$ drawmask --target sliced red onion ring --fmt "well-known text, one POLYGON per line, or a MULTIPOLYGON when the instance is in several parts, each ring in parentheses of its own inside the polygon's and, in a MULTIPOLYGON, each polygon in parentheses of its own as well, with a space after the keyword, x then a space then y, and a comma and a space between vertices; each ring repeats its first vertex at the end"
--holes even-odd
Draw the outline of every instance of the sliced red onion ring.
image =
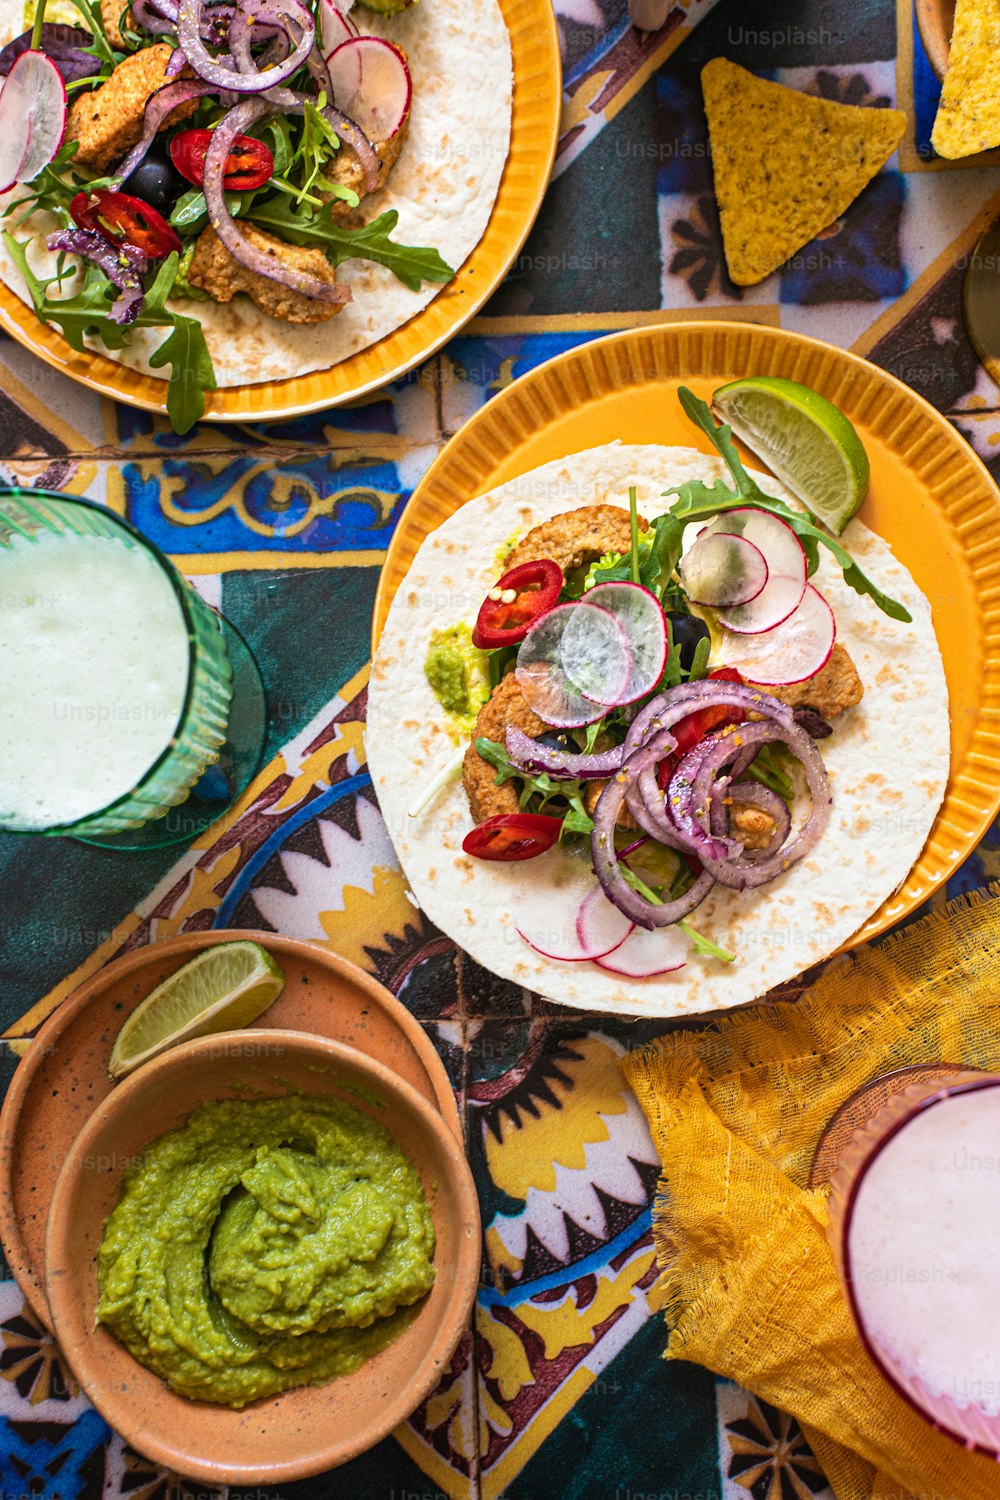
MULTIPOLYGON (((666 799, 667 812, 687 845, 701 860, 728 860, 742 853, 742 843, 727 836, 716 837, 710 832, 711 780, 707 791, 703 791, 700 776, 701 769, 714 745, 715 736, 710 736, 700 742, 684 755, 670 778, 666 799)), ((643 784, 644 802, 649 805, 647 789, 643 784)), ((655 786, 655 773, 648 773, 655 786)), ((737 755, 739 747, 732 748, 730 740, 733 755, 737 755)))
POLYGON ((204 165, 203 189, 210 222, 223 245, 236 260, 250 270, 315 300, 335 305, 343 305, 351 299, 350 287, 340 283, 327 283, 269 255, 247 240, 235 223, 226 205, 223 184, 225 164, 236 137, 273 111, 273 106, 263 100, 244 100, 227 114, 213 132, 204 165))
MULTIPOLYGON (((673 727, 697 709, 712 704, 737 707, 773 718, 781 722, 792 722, 792 709, 756 687, 713 679, 679 685, 650 700, 633 721, 625 741, 626 760, 656 729, 673 727)), ((681 833, 667 814, 664 797, 654 771, 650 769, 629 790, 627 802, 630 813, 644 831, 675 848, 698 852, 697 844, 681 833)), ((756 752, 753 748, 740 766, 741 772, 756 752)))
POLYGON ((180 79, 163 85, 150 96, 145 108, 142 137, 125 158, 111 180, 112 187, 117 187, 131 175, 142 161, 152 145, 160 127, 175 108, 191 100, 214 92, 214 86, 199 79, 180 79))
POLYGON ((140 277, 148 268, 147 258, 141 251, 127 244, 113 245, 94 231, 70 227, 50 235, 46 242, 48 250, 71 253, 98 265, 121 294, 110 307, 109 316, 119 326, 128 326, 134 322, 144 302, 145 291, 140 277))
POLYGON ((134 25, 149 35, 174 35, 176 31, 176 21, 167 17, 151 0, 131 0, 130 8, 134 25))
MULTIPOLYGON (((796 725, 770 722, 740 726, 740 736, 745 742, 760 745, 779 741, 787 745, 803 766, 812 802, 809 818, 793 839, 762 860, 749 860, 744 856, 728 861, 704 861, 706 867, 720 883, 740 890, 768 883, 813 850, 828 825, 832 800, 828 774, 814 743, 808 734, 796 725)), ((699 786, 711 784, 711 778, 732 756, 732 747, 718 740, 702 762, 696 777, 696 793, 699 786)))
POLYGON ((757 863, 773 854, 786 840, 791 830, 791 815, 786 802, 772 789, 752 780, 742 781, 717 782, 711 806, 710 817, 713 832, 722 835, 729 833, 732 815, 731 806, 747 806, 757 808, 771 818, 774 826, 766 846, 759 849, 744 848, 742 859, 749 863, 757 863))
MULTIPOLYGON (((252 12, 253 19, 267 25, 283 26, 294 20, 301 33, 287 58, 261 70, 253 66, 246 72, 229 67, 209 53, 200 35, 204 16, 202 0, 180 0, 177 24, 178 39, 193 70, 202 78, 220 88, 241 93, 261 93, 268 88, 286 82, 307 60, 315 43, 315 23, 311 12, 297 0, 278 0, 257 6, 252 12)), ((238 5, 230 27, 231 34, 241 16, 245 17, 249 5, 238 5)))
POLYGON ((714 884, 714 878, 706 868, 683 897, 657 907, 626 883, 615 848, 614 829, 629 788, 644 771, 653 770, 675 743, 667 728, 655 732, 625 763, 622 768, 605 786, 594 813, 594 829, 591 836, 591 852, 594 869, 608 898, 637 925, 647 929, 672 925, 694 910, 714 884))
POLYGON ((559 750, 536 741, 514 725, 506 730, 506 746, 511 759, 519 768, 533 774, 546 773, 555 779, 605 779, 619 770, 623 761, 624 746, 620 745, 605 751, 589 754, 559 750))
POLYGON ((178 46, 173 51, 165 69, 165 76, 169 78, 175 78, 181 73, 187 64, 187 60, 182 48, 178 46))

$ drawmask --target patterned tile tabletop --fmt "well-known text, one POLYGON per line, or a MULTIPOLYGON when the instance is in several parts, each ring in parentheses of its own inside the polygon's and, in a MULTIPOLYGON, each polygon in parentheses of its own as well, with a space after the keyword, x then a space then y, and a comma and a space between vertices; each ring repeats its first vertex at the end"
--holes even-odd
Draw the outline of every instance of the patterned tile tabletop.
MULTIPOLYGON (((817 336, 863 354, 909 383, 949 417, 1000 479, 1000 395, 966 339, 960 301, 963 267, 981 228, 1000 212, 1000 168, 937 162, 927 145, 937 86, 914 29, 910 1, 681 0, 659 32, 641 37, 628 23, 624 0, 556 0, 564 62, 563 131, 553 180, 535 229, 502 287, 466 331, 410 377, 354 406, 272 426, 199 427, 180 439, 161 421, 89 395, 7 340, 0 343, 0 478, 99 498, 151 536, 248 637, 267 682, 270 724, 265 767, 234 812, 187 849, 124 856, 65 841, 0 839, 0 968, 5 1080, 43 1020, 80 982, 117 953, 185 931, 250 925, 328 944, 375 975, 404 1001, 442 1053, 460 1103, 485 1226, 481 1282, 473 1324, 439 1386, 395 1436, 332 1475, 281 1487, 282 1497, 394 1500, 508 1496, 512 1500, 710 1500, 802 1500, 830 1492, 794 1421, 694 1366, 663 1362, 650 1222, 657 1163, 644 1120, 617 1067, 620 1056, 657 1027, 563 1012, 479 969, 411 905, 366 772, 363 740, 372 606, 381 560, 409 494, 439 449, 492 394, 551 355, 612 330, 696 315, 755 320, 817 336), (725 274, 698 78, 703 63, 720 54, 805 91, 852 103, 899 103, 911 120, 902 148, 835 226, 757 288, 739 289, 725 274)), ((172 1500, 216 1493, 155 1468, 121 1441, 88 1404, 11 1281, 0 1282, 0 1496, 172 1500)), ((995 828, 935 901, 1000 876, 1000 836, 995 828)), ((278 1490, 231 1490, 232 1500, 277 1496, 278 1490)))

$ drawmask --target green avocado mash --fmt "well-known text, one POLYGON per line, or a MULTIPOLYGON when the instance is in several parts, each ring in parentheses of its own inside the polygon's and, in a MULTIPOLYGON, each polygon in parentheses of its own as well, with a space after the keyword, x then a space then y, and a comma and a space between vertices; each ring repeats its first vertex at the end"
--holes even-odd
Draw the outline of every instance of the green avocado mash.
POLYGON ((433 632, 425 667, 426 676, 442 707, 459 722, 459 727, 466 735, 471 734, 477 714, 490 695, 489 678, 486 654, 473 645, 470 627, 466 624, 460 624, 433 632))
POLYGON ((112 1329, 138 1360, 186 1397, 238 1407, 294 1386, 321 1383, 353 1370, 396 1338, 434 1282, 432 1218, 416 1171, 382 1125, 350 1106, 331 1100, 291 1095, 274 1099, 213 1101, 198 1107, 185 1125, 157 1139, 126 1175, 120 1200, 108 1219, 98 1257, 99 1288, 98 1319, 112 1329))

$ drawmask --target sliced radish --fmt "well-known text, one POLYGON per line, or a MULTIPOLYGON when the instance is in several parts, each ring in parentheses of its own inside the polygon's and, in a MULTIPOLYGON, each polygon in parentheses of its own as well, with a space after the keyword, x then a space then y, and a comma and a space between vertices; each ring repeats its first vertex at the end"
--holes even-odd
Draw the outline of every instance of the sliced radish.
POLYGON ((335 0, 320 0, 319 10, 321 43, 324 55, 328 56, 343 43, 359 36, 359 29, 346 10, 335 0))
POLYGON ((516 671, 517 681, 530 707, 545 721, 557 727, 577 727, 600 718, 611 703, 584 694, 581 686, 570 679, 562 655, 565 638, 570 635, 567 657, 570 667, 581 674, 589 691, 606 683, 611 691, 620 691, 630 672, 630 655, 618 624, 610 615, 575 602, 559 606, 540 618, 529 630, 519 648, 516 671))
POLYGON ((602 958, 618 949, 634 929, 634 925, 608 898, 599 884, 595 882, 594 888, 579 907, 576 923, 576 931, 581 949, 592 952, 602 958))
POLYGON ((825 599, 812 585, 807 585, 801 602, 791 615, 777 627, 758 634, 725 633, 720 652, 722 664, 737 668, 745 679, 764 686, 793 684, 813 677, 825 666, 832 652, 836 636, 836 626, 833 612, 825 599))
POLYGON ((65 86, 56 65, 42 52, 28 49, 16 59, 0 91, 0 191, 6 191, 17 182, 30 182, 57 154, 65 134, 67 115, 67 96, 65 86))
POLYGON ((620 945, 632 930, 633 923, 604 896, 588 861, 569 857, 560 849, 539 858, 549 862, 540 880, 527 886, 522 882, 519 887, 520 901, 515 923, 517 932, 534 949, 546 957, 567 962, 584 962, 602 958, 620 945))
POLYGON ((661 678, 666 662, 669 638, 663 609, 656 597, 644 587, 630 582, 617 582, 598 585, 585 595, 583 603, 610 614, 623 633, 631 652, 631 671, 620 695, 603 701, 617 707, 631 703, 651 692, 661 678))
POLYGON ((595 620, 592 612, 582 603, 565 616, 566 622, 559 646, 559 664, 572 685, 590 701, 606 707, 620 702, 632 675, 632 654, 628 639, 620 624, 609 612, 601 611, 601 616, 595 620))
POLYGON ((411 77, 404 54, 393 44, 379 37, 357 36, 342 42, 327 57, 336 107, 353 120, 374 144, 387 141, 399 131, 409 111, 412 89, 411 77))
POLYGON ((767 632, 789 617, 802 599, 807 579, 807 563, 802 545, 792 529, 784 521, 768 512, 751 507, 739 507, 721 514, 698 538, 721 532, 743 537, 762 553, 768 569, 767 581, 758 595, 749 603, 719 610, 719 621, 730 630, 743 633, 767 632))
POLYGON ((685 966, 690 950, 690 942, 686 934, 675 926, 649 930, 637 926, 623 942, 608 954, 595 961, 601 969, 631 978, 645 978, 674 971, 685 966))
POLYGON ((759 548, 742 536, 720 531, 701 535, 684 555, 678 569, 685 590, 691 602, 714 608, 730 608, 747 604, 758 597, 768 581, 768 566, 759 548))

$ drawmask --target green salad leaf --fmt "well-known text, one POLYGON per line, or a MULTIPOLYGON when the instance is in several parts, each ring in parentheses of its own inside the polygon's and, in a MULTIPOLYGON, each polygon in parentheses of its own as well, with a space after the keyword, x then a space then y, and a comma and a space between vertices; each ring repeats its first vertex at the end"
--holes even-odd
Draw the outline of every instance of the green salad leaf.
POLYGON ((523 771, 511 761, 505 746, 484 737, 478 737, 475 742, 477 751, 496 770, 496 784, 501 785, 514 777, 524 783, 519 797, 520 807, 525 808, 531 803, 533 812, 544 812, 553 798, 564 798, 568 805, 564 812, 560 838, 570 832, 589 835, 594 825, 582 801, 584 783, 576 780, 556 780, 547 773, 534 774, 523 771))
POLYGON ((86 262, 78 289, 67 297, 49 296, 50 287, 62 285, 66 271, 44 279, 37 277, 28 263, 25 246, 7 230, 2 237, 26 284, 36 315, 45 323, 59 327, 70 346, 79 352, 86 351, 85 337, 97 335, 108 349, 122 349, 132 327, 165 327, 171 331, 149 360, 154 369, 171 364, 166 407, 177 433, 185 433, 204 413, 204 391, 216 388, 215 375, 200 323, 165 308, 177 274, 180 256, 175 252, 165 259, 147 290, 142 308, 134 323, 123 328, 108 315, 119 292, 97 266, 86 262))
POLYGON ((332 217, 330 203, 319 209, 298 209, 287 199, 276 197, 255 200, 244 216, 258 227, 296 245, 318 245, 326 251, 335 268, 348 259, 368 259, 386 267, 411 290, 418 291, 423 281, 447 283, 455 274, 436 249, 397 244, 390 237, 398 222, 398 211, 388 210, 366 225, 351 229, 332 217))
POLYGON ((841 566, 845 582, 860 595, 867 595, 888 617, 908 622, 912 617, 904 605, 893 599, 870 580, 847 550, 829 534, 814 524, 807 515, 764 493, 745 471, 733 443, 731 429, 727 424, 717 425, 707 404, 685 387, 680 387, 679 398, 685 413, 706 435, 725 461, 736 487, 734 492, 720 479, 709 485, 697 480, 672 487, 664 493, 680 497, 668 513, 669 519, 677 523, 675 567, 680 555, 680 539, 683 528, 695 521, 703 521, 731 509, 751 505, 781 517, 797 535, 806 553, 809 575, 813 574, 818 566, 820 545, 826 547, 841 566))

